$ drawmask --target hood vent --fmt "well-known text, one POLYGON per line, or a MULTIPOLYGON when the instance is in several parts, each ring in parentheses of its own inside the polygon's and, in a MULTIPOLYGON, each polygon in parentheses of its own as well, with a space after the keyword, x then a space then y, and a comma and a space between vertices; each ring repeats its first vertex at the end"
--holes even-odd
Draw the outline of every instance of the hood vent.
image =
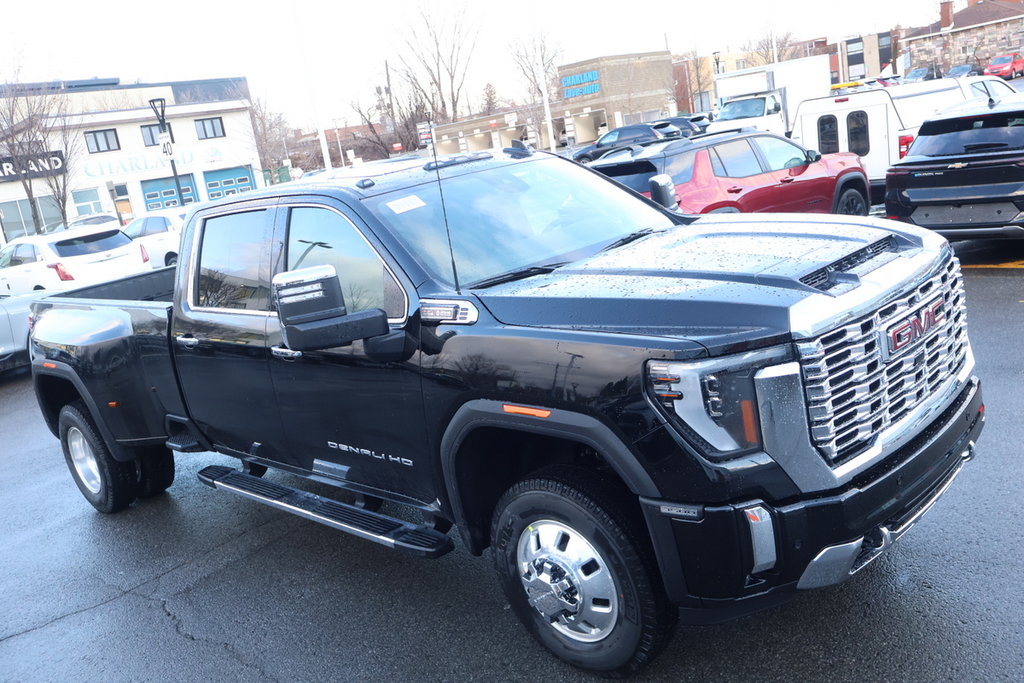
POLYGON ((833 263, 812 272, 800 278, 801 283, 822 291, 827 291, 840 283, 833 274, 848 272, 886 252, 897 252, 897 245, 894 237, 889 236, 861 249, 833 263))

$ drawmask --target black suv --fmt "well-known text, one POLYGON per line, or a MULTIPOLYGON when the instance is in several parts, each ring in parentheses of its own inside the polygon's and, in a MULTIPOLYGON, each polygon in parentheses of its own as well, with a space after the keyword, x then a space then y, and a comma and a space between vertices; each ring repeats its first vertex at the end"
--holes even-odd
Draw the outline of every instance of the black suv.
POLYGON ((611 152, 640 142, 671 137, 679 137, 681 132, 678 127, 667 121, 659 121, 648 124, 638 124, 623 126, 612 130, 599 137, 595 142, 573 151, 572 159, 581 163, 589 163, 611 152))
POLYGON ((887 171, 885 201, 887 217, 931 229, 951 239, 985 237, 1024 237, 1024 201, 1018 191, 1024 179, 1024 95, 1012 95, 996 100, 975 99, 948 109, 923 124, 906 157, 887 171))

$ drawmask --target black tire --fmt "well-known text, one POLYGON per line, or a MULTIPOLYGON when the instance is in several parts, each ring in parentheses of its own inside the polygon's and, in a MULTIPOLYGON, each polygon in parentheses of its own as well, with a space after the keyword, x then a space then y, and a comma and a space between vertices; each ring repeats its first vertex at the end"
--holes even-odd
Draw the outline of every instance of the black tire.
POLYGON ((592 162, 593 160, 590 156, 586 155, 583 155, 576 159, 577 162, 583 164, 588 164, 592 162))
POLYGON ((176 265, 179 256, 175 253, 171 253, 166 255, 165 260, 165 266, 169 266, 176 265))
POLYGON ((86 499, 101 513, 115 513, 127 507, 136 499, 138 492, 138 478, 135 461, 121 462, 114 459, 94 423, 89 411, 80 400, 63 406, 59 415, 58 431, 67 465, 78 487, 86 499))
POLYGON ((556 656, 578 667, 607 676, 631 675, 652 660, 669 640, 679 612, 665 597, 655 559, 641 521, 618 503, 622 496, 589 471, 573 468, 551 468, 513 485, 497 504, 491 530, 493 559, 500 583, 515 613, 533 636, 556 656), (576 614, 551 617, 552 611, 565 607, 565 600, 575 600, 576 614), (531 604, 526 588, 527 576, 533 581, 535 602, 548 610, 547 617, 531 604), (535 546, 542 549, 524 564, 519 563, 535 546), (542 537, 560 539, 546 545, 542 537), (566 591, 560 579, 567 579, 570 588, 566 591), (577 567, 578 571, 565 571, 562 566, 577 567))
POLYGON ((835 213, 842 215, 851 215, 864 216, 868 215, 869 207, 867 200, 861 190, 850 188, 843 191, 836 203, 835 213))
POLYGON ((138 449, 138 455, 136 461, 138 481, 138 497, 147 498, 162 494, 173 483, 175 475, 175 464, 173 452, 169 449, 162 445, 138 449))

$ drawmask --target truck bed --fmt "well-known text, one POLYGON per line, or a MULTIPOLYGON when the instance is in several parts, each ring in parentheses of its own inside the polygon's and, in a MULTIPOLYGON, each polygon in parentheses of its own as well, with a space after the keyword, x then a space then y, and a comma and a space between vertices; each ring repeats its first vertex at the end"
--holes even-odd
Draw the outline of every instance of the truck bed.
POLYGON ((175 267, 168 267, 157 270, 111 281, 54 294, 47 298, 159 302, 173 302, 175 267))

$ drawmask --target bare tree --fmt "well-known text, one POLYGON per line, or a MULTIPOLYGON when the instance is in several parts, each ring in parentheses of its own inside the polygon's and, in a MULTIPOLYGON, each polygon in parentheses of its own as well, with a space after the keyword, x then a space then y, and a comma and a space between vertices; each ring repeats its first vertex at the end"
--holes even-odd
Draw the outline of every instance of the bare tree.
POLYGON ((379 125, 374 123, 373 118, 373 109, 363 107, 358 101, 351 103, 352 109, 358 114, 363 125, 366 126, 370 133, 370 137, 365 139, 367 144, 381 156, 376 158, 390 158, 391 145, 386 138, 385 134, 379 125))
POLYGON ((401 66, 398 71, 411 90, 413 97, 427 104, 438 122, 454 120, 457 116, 468 69, 475 46, 477 31, 475 27, 465 25, 460 17, 465 13, 453 12, 447 14, 451 19, 439 19, 422 9, 413 34, 405 39, 408 54, 401 57, 401 66))
POLYGON ((287 122, 283 114, 271 110, 265 100, 261 98, 248 99, 250 116, 252 124, 254 143, 258 151, 261 167, 265 169, 272 169, 278 166, 286 156, 285 141, 288 130, 287 122))
POLYGON ((700 93, 709 92, 712 88, 713 77, 708 57, 699 55, 696 49, 686 52, 682 57, 686 64, 686 75, 690 101, 689 106, 692 112, 699 110, 698 103, 698 97, 700 93))
POLYGON ((35 231, 40 233, 45 225, 35 198, 33 177, 42 175, 37 166, 38 160, 47 157, 54 96, 49 90, 30 88, 10 81, 2 86, 0 101, 0 155, 8 158, 22 185, 25 195, 29 202, 35 231))
MULTIPOLYGON (((772 37, 770 34, 744 44, 742 49, 747 52, 750 66, 758 66, 772 63, 774 55, 772 37)), ((799 45, 790 32, 775 35, 775 47, 778 53, 778 61, 784 61, 801 56, 799 45)))
POLYGON ((49 189, 60 212, 62 222, 66 224, 68 220, 68 208, 70 196, 70 182, 75 165, 82 150, 82 134, 71 110, 70 98, 64 93, 53 96, 51 110, 48 123, 50 145, 53 151, 59 151, 63 157, 63 168, 60 173, 52 172, 44 177, 44 182, 49 189))
POLYGON ((529 101, 537 102, 541 99, 542 87, 546 87, 549 92, 558 91, 555 87, 557 79, 557 63, 561 56, 561 49, 557 42, 546 35, 538 34, 526 39, 517 41, 509 45, 512 59, 527 85, 529 101))
POLYGON ((482 113, 489 116, 497 110, 498 106, 498 98, 496 89, 493 84, 488 83, 484 86, 483 93, 482 113))

